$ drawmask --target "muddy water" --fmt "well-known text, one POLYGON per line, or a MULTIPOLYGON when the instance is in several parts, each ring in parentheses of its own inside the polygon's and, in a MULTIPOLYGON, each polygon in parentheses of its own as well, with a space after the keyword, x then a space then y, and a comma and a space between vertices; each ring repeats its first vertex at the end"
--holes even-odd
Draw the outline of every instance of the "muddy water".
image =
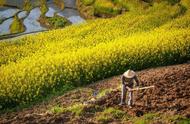
POLYGON ((13 22, 13 18, 11 18, 3 22, 0 26, 0 35, 3 35, 10 34, 10 32, 9 28, 12 22, 13 22))

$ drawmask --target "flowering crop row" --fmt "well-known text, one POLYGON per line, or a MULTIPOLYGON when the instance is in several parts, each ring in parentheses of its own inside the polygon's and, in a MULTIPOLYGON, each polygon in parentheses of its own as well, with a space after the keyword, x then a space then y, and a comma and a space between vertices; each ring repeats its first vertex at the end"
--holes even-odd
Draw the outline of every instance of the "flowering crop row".
POLYGON ((153 66, 173 64, 176 63, 180 63, 190 59, 190 42, 189 29, 183 29, 179 30, 175 30, 168 32, 165 29, 165 32, 159 32, 159 31, 148 33, 143 33, 135 36, 135 35, 128 38, 122 38, 118 40, 108 43, 101 43, 94 47, 79 48, 78 50, 70 52, 53 54, 49 53, 45 55, 36 54, 35 56, 31 56, 26 58, 22 61, 18 63, 11 63, 6 66, 3 66, 0 71, 0 104, 3 105, 8 103, 15 104, 21 103, 30 102, 40 96, 46 95, 49 91, 56 90, 57 87, 63 86, 68 83, 76 86, 81 85, 105 78, 112 75, 119 74, 123 71, 129 68, 134 69, 141 69, 153 66))
POLYGON ((42 53, 43 50, 45 54, 48 51, 58 52, 62 52, 66 50, 76 49, 80 47, 93 46, 103 42, 111 42, 116 39, 122 36, 127 37, 136 33, 153 30, 153 29, 158 27, 163 24, 172 20, 175 15, 179 15, 181 8, 178 6, 170 6, 156 5, 156 8, 160 8, 156 11, 151 10, 146 13, 141 14, 133 13, 128 13, 124 15, 111 19, 106 19, 98 20, 77 26, 71 26, 64 29, 55 30, 45 33, 41 33, 36 35, 26 36, 26 37, 9 42, 0 42, 0 66, 12 62, 16 62, 20 60, 24 59, 24 57, 30 56, 38 52, 42 53), (55 51, 55 46, 59 46, 61 49, 55 51))

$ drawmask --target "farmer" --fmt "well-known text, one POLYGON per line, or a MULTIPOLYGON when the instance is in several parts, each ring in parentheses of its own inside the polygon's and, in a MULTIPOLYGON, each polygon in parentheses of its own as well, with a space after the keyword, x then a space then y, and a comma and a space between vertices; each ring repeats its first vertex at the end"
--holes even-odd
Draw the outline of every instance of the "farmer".
POLYGON ((119 105, 125 105, 126 103, 126 97, 127 89, 129 93, 128 98, 129 96, 128 101, 128 106, 131 108, 133 104, 133 91, 131 91, 133 88, 135 83, 138 88, 139 84, 139 81, 137 77, 135 72, 131 70, 126 71, 124 74, 123 74, 121 78, 122 82, 122 89, 121 87, 122 92, 121 97, 121 101, 119 105))

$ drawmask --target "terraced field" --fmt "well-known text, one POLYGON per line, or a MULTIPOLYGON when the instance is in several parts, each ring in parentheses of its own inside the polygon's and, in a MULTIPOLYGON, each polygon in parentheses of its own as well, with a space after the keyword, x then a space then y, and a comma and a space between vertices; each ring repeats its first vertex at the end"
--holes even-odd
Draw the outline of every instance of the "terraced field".
MULTIPOLYGON (((143 8, 138 5, 142 4, 136 4, 135 11, 133 9, 125 14, 109 19, 102 19, 90 20, 83 24, 70 26, 63 29, 59 29, 37 34, 9 40, 0 41, 0 109, 5 111, 17 107, 38 103, 48 97, 63 93, 74 88, 82 86, 113 76, 121 74, 129 68, 136 71, 152 67, 164 66, 169 65, 184 63, 190 60, 190 3, 188 0, 181 0, 179 3, 171 4, 167 2, 156 2, 150 6, 143 8)), ((189 114, 185 111, 189 109, 189 105, 187 105, 189 98, 185 90, 179 97, 183 97, 187 102, 183 104, 182 108, 177 105, 167 109, 169 109, 184 110, 185 114, 183 112, 178 112, 178 114, 189 117, 189 114)), ((159 98, 160 102, 162 98, 169 101, 175 96, 175 86, 173 85, 167 84, 166 88, 171 88, 168 94, 172 96, 167 98, 163 97, 159 98)), ((155 100, 153 103, 159 108, 151 108, 150 112, 163 112, 161 106, 166 103, 159 103, 159 101, 155 100)), ((177 73, 181 78, 177 84, 180 82, 187 84, 181 85, 184 89, 188 84, 188 81, 183 82, 183 78, 189 77, 184 77, 177 73)), ((164 93, 163 89, 159 89, 154 95, 156 100, 159 94, 160 93, 164 93)), ((162 86, 165 81, 159 82, 158 86, 162 86)), ((148 110, 145 110, 140 107, 143 113, 147 113, 148 110)), ((76 109, 81 107, 80 103, 74 110, 76 109)), ((110 103, 104 101, 103 105, 110 103)), ((119 97, 119 92, 116 93, 118 99, 119 97)), ((189 66, 185 66, 188 72, 189 66)), ((115 101, 116 97, 113 97, 112 101, 115 101)), ((175 68, 170 70, 175 72, 175 68)), ((155 77, 159 76, 154 73, 155 77)))

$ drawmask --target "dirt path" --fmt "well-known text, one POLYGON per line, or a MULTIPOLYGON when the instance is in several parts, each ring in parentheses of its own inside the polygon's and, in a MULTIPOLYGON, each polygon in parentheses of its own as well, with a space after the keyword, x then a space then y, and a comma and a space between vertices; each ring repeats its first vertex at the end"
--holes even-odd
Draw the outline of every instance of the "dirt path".
POLYGON ((83 103, 91 98, 94 90, 110 89, 115 89, 119 86, 118 82, 120 81, 120 76, 117 76, 97 82, 86 87, 74 90, 69 92, 62 96, 57 97, 46 102, 36 105, 31 108, 27 108, 17 112, 7 113, 0 116, 0 123, 4 124, 5 123, 11 123, 15 124, 20 123, 50 123, 54 124, 65 123, 96 123, 94 119, 95 114, 89 114, 89 112, 92 108, 96 108, 97 105, 103 108, 114 107, 126 112, 128 114, 135 117, 137 116, 141 116, 146 113, 152 112, 152 113, 156 112, 163 113, 170 115, 181 115, 190 118, 190 64, 180 64, 182 65, 177 65, 139 71, 138 74, 139 78, 144 86, 155 85, 155 90, 148 90, 135 93, 135 106, 131 109, 126 106, 119 106, 120 98, 120 90, 115 90, 101 98, 89 105, 86 109, 86 114, 82 116, 78 117, 73 120, 74 116, 72 113, 50 114, 46 114, 47 110, 53 106, 58 105, 62 107, 67 107, 73 104, 83 103))

